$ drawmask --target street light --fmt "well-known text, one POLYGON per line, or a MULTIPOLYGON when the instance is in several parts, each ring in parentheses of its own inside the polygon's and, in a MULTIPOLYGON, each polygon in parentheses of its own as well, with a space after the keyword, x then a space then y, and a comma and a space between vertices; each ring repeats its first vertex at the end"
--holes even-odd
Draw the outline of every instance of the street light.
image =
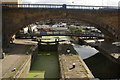
POLYGON ((103 0, 102 1, 102 7, 103 5, 103 0))

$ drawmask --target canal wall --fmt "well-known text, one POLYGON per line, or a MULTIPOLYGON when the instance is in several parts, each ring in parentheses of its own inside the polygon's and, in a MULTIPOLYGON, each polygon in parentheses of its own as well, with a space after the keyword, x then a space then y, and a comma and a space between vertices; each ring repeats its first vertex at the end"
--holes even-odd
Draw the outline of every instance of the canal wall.
POLYGON ((58 42, 54 41, 55 42, 45 42, 39 41, 38 44, 38 50, 41 51, 56 51, 57 53, 58 42))
POLYGON ((49 45, 44 45, 40 44, 39 47, 39 51, 57 51, 57 45, 55 44, 56 45, 51 45, 47 44, 49 45))
POLYGON ((100 53, 98 53, 88 58, 84 59, 84 61, 87 65, 95 77, 95 78, 104 79, 119 79, 120 77, 120 68, 119 70, 120 66, 120 65, 112 61, 102 54, 100 53))
MULTIPOLYGON (((110 46, 109 45, 106 45, 106 46, 102 46, 102 44, 104 45, 104 43, 100 42, 98 43, 91 42, 90 43, 79 38, 78 40, 78 44, 80 44, 80 45, 89 45, 89 46, 93 47, 101 52, 101 54, 105 55, 107 58, 116 63, 120 64, 120 58, 116 58, 115 56, 113 56, 114 54, 120 54, 115 49, 112 49, 116 47, 113 47, 113 45, 110 45, 110 46), (106 49, 106 47, 110 47, 110 48, 108 48, 106 49), (111 48, 110 46, 112 46, 111 48), (114 50, 112 51, 112 50, 114 50), (113 54, 113 55, 112 54, 113 54)), ((112 43, 111 43, 112 44, 112 43)))
POLYGON ((29 55, 22 66, 20 68, 15 75, 14 78, 25 78, 28 73, 30 69, 31 63, 31 55, 29 55))
POLYGON ((104 47, 100 45, 103 45, 104 42, 99 42, 100 44, 97 43, 96 45, 94 42, 91 42, 86 40, 83 42, 85 42, 84 46, 86 44, 91 46, 100 51, 100 52, 84 60, 87 65, 92 72, 96 78, 104 78, 102 79, 109 78, 118 78, 120 77, 119 74, 120 76, 119 72, 120 74, 119 69, 120 64, 119 59, 117 59, 113 56, 110 54, 117 54, 118 50, 113 48, 115 48, 114 46, 116 45, 112 45, 112 43, 111 42, 111 46, 108 46, 108 43, 106 47, 105 45, 104 47), (112 49, 111 47, 112 46, 112 49))
POLYGON ((110 53, 103 49, 98 46, 99 47, 94 47, 98 50, 104 55, 112 61, 118 64, 120 64, 120 60, 118 59, 117 59, 111 55, 110 54, 110 53))
POLYGON ((68 78, 72 79, 72 78, 87 79, 94 78, 94 77, 91 72, 86 65, 77 52, 76 52, 71 44, 59 44, 58 48, 60 49, 58 49, 59 57, 60 69, 61 79, 68 79, 68 78), (68 48, 72 51, 71 52, 69 55, 66 51, 66 48, 67 50, 68 48), (77 66, 73 69, 71 69, 73 63, 77 64, 75 65, 77 66))
MULTIPOLYGON (((64 45, 61 47, 60 48, 61 44, 58 45, 54 45, 55 48, 52 48, 56 51, 58 50, 58 54, 59 52, 58 56, 59 68, 60 76, 62 79, 67 78, 88 78, 86 79, 90 78, 94 78, 94 77, 84 62, 81 58, 76 52, 73 48, 73 46, 68 44, 70 46, 66 47, 66 45, 64 45), (75 68, 77 69, 73 69, 73 73, 71 69, 70 71, 69 68, 73 62, 75 62, 77 67, 75 68), (72 55, 68 55, 66 52, 66 48, 67 49, 69 48, 73 54, 72 55), (56 49, 57 47, 58 49, 56 49), (61 52, 62 50, 62 54, 61 52)), ((29 72, 30 68, 33 63, 35 58, 36 58, 37 54, 38 51, 40 47, 38 49, 38 46, 34 46, 30 48, 28 52, 30 54, 25 54, 29 56, 26 57, 26 59, 23 63, 23 64, 19 69, 15 75, 14 78, 26 78, 26 77, 29 72)), ((45 47, 48 49, 50 46, 45 47)))
POLYGON ((31 66, 34 61, 34 59, 35 59, 38 52, 38 46, 37 45, 35 46, 30 47, 28 51, 26 52, 26 56, 27 55, 25 60, 18 70, 16 74, 15 74, 13 78, 26 78, 27 74, 29 73, 30 69, 31 66), (27 52, 28 52, 28 53, 27 54, 27 52))
MULTIPOLYGON (((96 43, 89 43, 83 40, 85 44, 86 45, 87 45, 91 46, 100 51, 101 55, 102 54, 112 61, 118 64, 120 64, 120 59, 113 56, 112 54, 116 54, 114 53, 120 54, 118 52, 114 51, 111 52, 111 49, 113 48, 106 49, 106 45, 105 47, 100 45, 102 45, 102 43, 94 44, 96 43)), ((109 45, 108 46, 109 48, 109 45)), ((110 44, 110 46, 111 46, 111 45, 110 44)))
POLYGON ((32 53, 31 58, 31 66, 33 64, 37 56, 38 50, 39 52, 38 46, 35 46, 33 51, 30 52, 32 52, 31 55, 32 53))

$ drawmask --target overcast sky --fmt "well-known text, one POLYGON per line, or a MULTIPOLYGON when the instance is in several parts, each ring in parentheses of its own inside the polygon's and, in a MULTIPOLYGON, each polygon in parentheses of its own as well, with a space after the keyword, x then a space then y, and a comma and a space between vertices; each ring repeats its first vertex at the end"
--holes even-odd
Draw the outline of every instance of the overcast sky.
POLYGON ((92 5, 103 6, 101 5, 105 6, 108 5, 117 6, 119 1, 120 1, 120 0, 22 0, 23 2, 30 3, 35 3, 48 4, 64 4, 77 5, 92 5))

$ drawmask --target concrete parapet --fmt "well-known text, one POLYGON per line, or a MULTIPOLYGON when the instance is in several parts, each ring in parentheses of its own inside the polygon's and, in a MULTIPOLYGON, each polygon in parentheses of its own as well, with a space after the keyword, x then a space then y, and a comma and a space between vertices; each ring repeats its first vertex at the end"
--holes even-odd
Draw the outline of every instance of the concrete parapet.
POLYGON ((33 46, 28 50, 29 54, 27 54, 28 56, 27 55, 26 59, 20 67, 17 72, 14 76, 14 78, 26 78, 26 76, 29 72, 31 65, 34 59, 32 59, 33 57, 31 56, 35 56, 38 52, 36 52, 37 50, 37 46, 33 46), (32 52, 34 51, 30 49, 34 49, 36 51, 32 52), (37 53, 34 53, 35 52, 37 53))

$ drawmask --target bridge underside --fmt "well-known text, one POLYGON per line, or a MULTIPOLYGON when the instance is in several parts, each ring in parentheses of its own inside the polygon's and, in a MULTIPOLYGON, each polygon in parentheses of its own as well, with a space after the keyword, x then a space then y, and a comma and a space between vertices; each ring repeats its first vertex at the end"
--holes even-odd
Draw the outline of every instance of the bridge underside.
POLYGON ((120 14, 118 11, 110 10, 78 10, 62 9, 46 9, 30 8, 3 8, 2 16, 3 32, 3 45, 6 45, 4 44, 9 43, 11 37, 19 30, 24 27, 28 25, 39 21, 43 21, 51 19, 73 19, 79 22, 83 21, 84 22, 89 24, 97 28, 103 32, 105 36, 105 39, 108 40, 112 41, 119 40, 120 38, 120 27, 118 23, 118 18, 120 14))

